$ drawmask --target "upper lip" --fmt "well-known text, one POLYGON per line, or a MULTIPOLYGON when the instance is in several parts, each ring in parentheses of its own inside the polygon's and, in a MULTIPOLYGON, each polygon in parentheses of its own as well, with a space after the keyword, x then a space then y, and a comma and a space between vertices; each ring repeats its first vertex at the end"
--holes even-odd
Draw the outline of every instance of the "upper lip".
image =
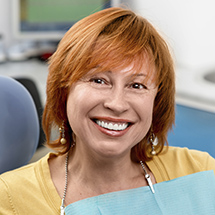
POLYGON ((111 123, 111 122, 116 123, 127 123, 132 124, 134 123, 130 120, 118 118, 106 117, 93 117, 92 119, 93 121, 98 120, 111 123))

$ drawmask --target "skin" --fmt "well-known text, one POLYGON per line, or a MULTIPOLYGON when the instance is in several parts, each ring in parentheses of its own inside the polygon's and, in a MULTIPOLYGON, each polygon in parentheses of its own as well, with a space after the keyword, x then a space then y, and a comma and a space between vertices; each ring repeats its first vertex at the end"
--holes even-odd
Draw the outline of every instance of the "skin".
MULTIPOLYGON (((152 80, 155 69, 150 68, 147 59, 142 69, 137 73, 133 69, 132 65, 123 69, 115 69, 94 74, 93 71, 89 71, 87 75, 72 85, 68 96, 67 105, 67 114, 70 125, 76 137, 76 147, 70 152, 69 165, 69 180, 67 197, 66 198, 66 205, 75 201, 109 192, 133 188, 147 185, 140 164, 132 162, 130 156, 131 148, 144 138, 151 125, 154 101, 157 91, 155 84, 152 80), (146 75, 150 72, 150 78, 146 79, 146 75)), ((65 155, 49 160, 51 176, 59 195, 62 196, 64 185, 64 169, 65 155)), ((151 171, 146 169, 151 176, 153 183, 155 183, 155 179, 151 171)))

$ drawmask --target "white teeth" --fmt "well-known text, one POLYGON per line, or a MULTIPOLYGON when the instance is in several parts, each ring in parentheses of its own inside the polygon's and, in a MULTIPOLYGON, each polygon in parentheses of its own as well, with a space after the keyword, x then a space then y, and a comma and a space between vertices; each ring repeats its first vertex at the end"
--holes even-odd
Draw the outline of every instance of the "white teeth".
POLYGON ((111 130, 115 130, 118 131, 126 129, 128 127, 128 123, 108 123, 103 121, 97 120, 96 119, 96 123, 100 126, 107 129, 111 130))

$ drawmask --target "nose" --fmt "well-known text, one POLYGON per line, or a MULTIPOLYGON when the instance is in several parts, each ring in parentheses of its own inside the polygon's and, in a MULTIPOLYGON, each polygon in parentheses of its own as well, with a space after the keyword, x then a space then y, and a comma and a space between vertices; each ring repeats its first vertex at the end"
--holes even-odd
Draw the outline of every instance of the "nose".
POLYGON ((109 94, 105 99, 104 103, 104 107, 112 111, 116 114, 118 115, 125 112, 129 109, 129 103, 127 99, 126 98, 125 91, 124 93, 123 89, 119 89, 119 87, 117 88, 112 88, 112 89, 109 94))

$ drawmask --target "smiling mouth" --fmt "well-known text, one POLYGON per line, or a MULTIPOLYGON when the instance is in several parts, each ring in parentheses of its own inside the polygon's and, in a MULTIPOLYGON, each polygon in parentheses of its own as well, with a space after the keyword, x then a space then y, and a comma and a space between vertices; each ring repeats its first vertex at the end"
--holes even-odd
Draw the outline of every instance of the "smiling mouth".
POLYGON ((124 122, 124 123, 107 122, 101 120, 96 119, 98 120, 94 120, 95 123, 101 127, 112 131, 122 131, 129 127, 131 123, 124 122))

